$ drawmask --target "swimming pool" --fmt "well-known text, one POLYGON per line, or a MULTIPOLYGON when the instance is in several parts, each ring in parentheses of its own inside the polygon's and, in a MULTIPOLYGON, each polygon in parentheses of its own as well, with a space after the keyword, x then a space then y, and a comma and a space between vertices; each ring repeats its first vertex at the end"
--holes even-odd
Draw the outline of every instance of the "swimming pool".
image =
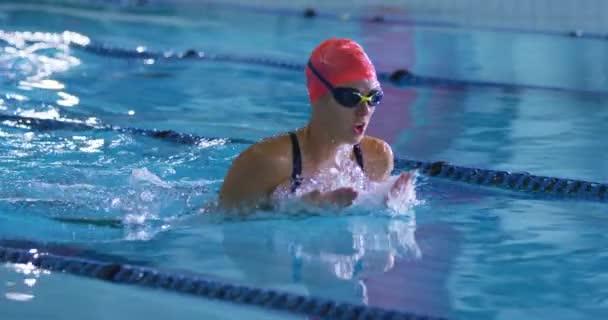
MULTIPOLYGON (((212 5, 176 10, 153 6, 130 10, 112 5, 95 9, 90 5, 42 5, 3 3, 1 15, 0 102, 0 233, 3 246, 32 246, 25 241, 50 244, 65 254, 125 262, 181 273, 196 273, 219 281, 438 317, 470 319, 508 319, 526 317, 563 319, 604 318, 607 305, 605 200, 516 191, 421 176, 417 196, 423 201, 410 214, 395 216, 381 210, 357 208, 336 216, 331 211, 319 216, 293 217, 283 211, 263 218, 238 221, 192 212, 214 198, 230 163, 250 142, 303 125, 309 115, 303 73, 290 68, 290 63, 302 64, 314 46, 330 35, 350 37, 362 43, 379 69, 386 74, 405 68, 427 80, 408 86, 383 81, 387 100, 371 122, 370 133, 390 142, 397 157, 427 161, 445 160, 462 166, 511 171, 527 171, 537 175, 604 182, 608 180, 605 143, 606 127, 606 41, 535 34, 358 21, 347 17, 308 19, 282 12, 261 12, 212 5), (218 53, 239 59, 204 59, 218 53)), ((97 281, 10 263, 0 270, 3 295, 0 303, 2 316, 28 319, 77 317, 104 318, 279 318, 304 316, 97 281)), ((371 6, 366 14, 406 14, 405 10, 371 6)))

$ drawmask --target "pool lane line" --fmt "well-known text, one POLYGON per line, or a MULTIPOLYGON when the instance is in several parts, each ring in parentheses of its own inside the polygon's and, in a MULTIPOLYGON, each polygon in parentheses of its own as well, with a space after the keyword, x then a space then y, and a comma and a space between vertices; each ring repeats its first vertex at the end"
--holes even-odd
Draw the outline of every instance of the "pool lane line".
MULTIPOLYGON (((304 71, 305 64, 270 57, 227 54, 215 54, 193 49, 177 52, 169 50, 165 52, 153 51, 141 46, 134 49, 115 47, 92 41, 68 41, 69 46, 97 55, 122 59, 132 59, 162 61, 197 61, 245 64, 296 71, 304 71)), ((400 88, 423 87, 435 87, 454 90, 461 90, 471 88, 491 88, 509 91, 531 90, 555 92, 587 96, 608 96, 608 90, 596 89, 582 89, 542 85, 509 83, 493 81, 467 80, 418 75, 406 69, 399 69, 389 72, 378 72, 378 78, 400 88)), ((9 36, 13 33, 0 30, 0 36, 9 36)), ((4 39, 0 38, 0 42, 7 43, 4 39)), ((38 39, 34 35, 32 39, 38 39)))
POLYGON ((252 144, 256 142, 248 139, 235 138, 204 137, 192 134, 181 133, 171 130, 144 129, 103 124, 89 124, 83 121, 48 119, 44 119, 5 114, 0 114, 0 122, 8 121, 18 123, 16 124, 27 126, 38 131, 68 130, 75 131, 110 131, 146 137, 188 145, 196 145, 216 142, 222 144, 228 143, 233 144, 252 144))
MULTIPOLYGON (((0 248, 9 248, 27 251, 34 249, 40 254, 50 254, 62 256, 67 256, 77 258, 81 258, 92 259, 101 262, 109 262, 125 264, 130 264, 142 266, 150 266, 151 263, 143 260, 127 258, 123 256, 112 254, 99 252, 89 248, 78 247, 60 243, 48 242, 41 242, 28 239, 20 238, 9 239, 5 238, 0 238, 0 248)), ((7 261, 3 259, 2 254, 0 251, 0 261, 7 261)), ((7 259, 6 255, 4 258, 7 259)))
MULTIPOLYGON (((177 53, 173 51, 161 52, 151 51, 146 48, 140 47, 133 49, 114 47, 99 43, 93 42, 86 44, 79 44, 72 41, 71 46, 93 54, 115 58, 130 59, 151 59, 161 61, 209 61, 227 63, 235 63, 252 65, 296 71, 304 71, 304 64, 268 57, 225 54, 215 54, 191 49, 177 53)), ((548 91, 590 96, 603 96, 608 95, 608 90, 592 89, 578 89, 554 86, 509 83, 493 81, 467 80, 446 78, 417 75, 406 69, 399 69, 389 72, 378 72, 379 80, 388 82, 397 87, 403 88, 418 87, 438 87, 447 89, 460 90, 470 88, 492 88, 510 91, 527 90, 548 91)))
POLYGON ((404 159, 395 157, 395 169, 417 169, 422 173, 428 176, 466 183, 474 185, 495 187, 512 191, 523 192, 530 194, 544 194, 564 198, 574 198, 580 200, 587 200, 604 202, 608 200, 608 184, 574 179, 551 177, 535 175, 527 172, 515 172, 467 167, 452 165, 445 161, 428 162, 404 159))
MULTIPOLYGON (((533 194, 543 194, 561 197, 604 202, 608 200, 608 184, 574 179, 540 176, 524 172, 513 172, 452 165, 444 161, 422 161, 400 158, 395 155, 394 162, 395 173, 403 170, 416 169, 427 176, 462 182, 475 185, 492 187, 533 194)), ((206 137, 181 133, 171 130, 153 130, 104 125, 89 125, 82 122, 71 122, 49 119, 42 119, 0 114, 0 122, 13 121, 39 131, 52 130, 99 130, 112 131, 141 136, 189 145, 197 145, 216 141, 220 143, 250 145, 257 142, 250 139, 206 137)))
POLYGON ((29 264, 45 270, 65 273, 112 283, 165 290, 170 292, 226 302, 312 317, 321 317, 325 319, 339 319, 350 320, 361 319, 396 320, 400 319, 421 320, 439 320, 444 318, 422 315, 396 310, 388 310, 379 308, 340 302, 328 299, 305 296, 275 290, 252 287, 209 279, 201 275, 190 273, 181 273, 162 270, 157 268, 110 261, 103 261, 95 259, 49 252, 42 246, 38 246, 32 242, 25 248, 6 246, 0 240, 0 261, 15 264, 29 264))

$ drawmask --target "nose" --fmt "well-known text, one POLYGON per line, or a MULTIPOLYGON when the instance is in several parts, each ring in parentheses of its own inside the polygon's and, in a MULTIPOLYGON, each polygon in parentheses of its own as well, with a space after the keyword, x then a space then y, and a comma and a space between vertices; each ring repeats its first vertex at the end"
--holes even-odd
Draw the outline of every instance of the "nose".
POLYGON ((363 101, 357 106, 356 110, 356 114, 359 116, 363 117, 368 115, 374 111, 374 107, 371 107, 368 102, 363 101))

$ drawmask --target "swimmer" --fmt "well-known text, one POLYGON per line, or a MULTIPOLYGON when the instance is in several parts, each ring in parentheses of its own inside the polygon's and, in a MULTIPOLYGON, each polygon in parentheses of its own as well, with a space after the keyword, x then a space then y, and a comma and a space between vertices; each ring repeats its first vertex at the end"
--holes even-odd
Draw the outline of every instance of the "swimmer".
MULTIPOLYGON (((295 195, 303 182, 335 167, 337 153, 347 147, 350 154, 348 158, 359 167, 369 181, 382 182, 388 179, 393 168, 393 154, 390 146, 384 140, 364 135, 375 109, 382 102, 383 94, 373 65, 361 46, 352 40, 333 38, 325 41, 314 49, 305 68, 306 79, 312 114, 307 125, 295 131, 265 139, 249 147, 236 158, 225 178, 219 194, 219 205, 226 209, 246 210, 252 208, 273 207, 273 193, 281 188, 295 195)), ((346 207, 352 205, 359 193, 353 186, 343 186, 330 190, 313 190, 297 195, 306 203, 315 206, 329 206, 346 207)), ((404 172, 396 179, 388 192, 391 196, 409 189, 414 179, 413 172, 404 172)))

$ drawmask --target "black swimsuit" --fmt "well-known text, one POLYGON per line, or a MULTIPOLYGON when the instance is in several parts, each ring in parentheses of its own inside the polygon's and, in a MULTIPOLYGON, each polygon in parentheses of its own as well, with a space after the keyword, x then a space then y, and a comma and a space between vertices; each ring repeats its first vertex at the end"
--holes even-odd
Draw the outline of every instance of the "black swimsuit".
MULTIPOLYGON (((297 136, 294 132, 288 132, 291 139, 292 145, 293 163, 293 167, 291 176, 292 180, 291 185, 291 191, 293 194, 300 185, 301 185, 302 181, 301 175, 302 173, 302 161, 301 152, 297 136)), ((363 157, 361 149, 359 144, 353 145, 353 150, 355 157, 357 163, 363 171, 363 157)))

